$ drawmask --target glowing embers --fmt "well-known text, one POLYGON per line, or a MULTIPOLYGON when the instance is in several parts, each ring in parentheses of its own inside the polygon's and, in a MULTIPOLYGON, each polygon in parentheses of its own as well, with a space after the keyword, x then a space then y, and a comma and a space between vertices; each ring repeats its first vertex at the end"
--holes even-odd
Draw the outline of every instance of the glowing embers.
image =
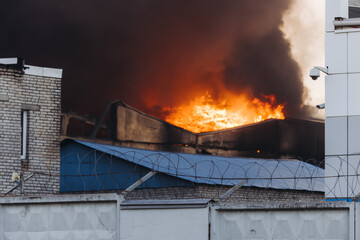
POLYGON ((202 96, 197 98, 189 103, 189 104, 170 109, 166 109, 171 113, 164 119, 168 122, 196 133, 219 130, 243 125, 263 121, 267 119, 285 119, 283 112, 284 104, 276 104, 276 98, 272 95, 263 95, 262 99, 254 98, 249 98, 246 94, 238 95, 227 93, 225 97, 214 99, 208 92, 202 96))

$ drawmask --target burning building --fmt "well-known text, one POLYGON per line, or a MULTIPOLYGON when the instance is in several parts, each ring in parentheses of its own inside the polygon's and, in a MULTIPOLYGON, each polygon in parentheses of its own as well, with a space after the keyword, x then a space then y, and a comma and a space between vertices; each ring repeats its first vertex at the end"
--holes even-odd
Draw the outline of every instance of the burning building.
MULTIPOLYGON (((320 121, 310 121, 295 119, 270 119, 255 123, 221 130, 206 132, 193 132, 177 126, 165 121, 144 113, 121 102, 115 102, 106 106, 102 114, 97 121, 94 119, 81 117, 70 113, 63 113, 62 119, 63 123, 62 132, 63 138, 72 137, 86 139, 92 138, 98 141, 110 142, 122 146, 155 150, 191 153, 198 153, 225 156, 236 156, 264 158, 300 158, 305 160, 314 159, 316 163, 322 161, 324 156, 324 124, 320 121), (105 121, 105 115, 108 115, 108 121, 105 121)), ((195 120, 194 125, 198 124, 195 120)))
MULTIPOLYGON (((210 110, 218 110, 216 114, 221 114, 224 109, 232 114, 217 124, 233 127, 253 122, 254 116, 249 115, 249 109, 259 111, 267 111, 266 103, 272 102, 282 110, 283 115, 278 112, 270 118, 307 118, 311 114, 303 108, 303 99, 307 99, 307 92, 304 88, 300 68, 291 53, 291 47, 282 30, 285 14, 293 2, 288 0, 259 1, 247 0, 237 1, 195 0, 190 2, 182 0, 165 1, 157 0, 136 2, 128 0, 117 2, 103 2, 100 11, 97 1, 92 0, 76 2, 68 1, 53 5, 44 0, 36 0, 37 4, 24 3, 19 6, 9 3, 9 7, 0 10, 2 16, 13 24, 2 27, 14 37, 0 39, 3 55, 12 55, 18 53, 39 65, 49 64, 67 69, 63 79, 62 106, 77 113, 98 115, 104 103, 112 99, 120 99, 144 112, 177 125, 178 116, 190 107, 199 103, 213 106, 210 110), (239 105, 241 106, 241 119, 246 115, 252 120, 238 119, 239 105), (78 4, 82 4, 82 12, 77 11, 78 4), (13 29, 24 29, 24 31, 13 31, 13 29), (22 39, 21 43, 12 39, 22 39)), ((217 128, 192 130, 196 132, 221 129, 217 128)), ((193 125, 194 121, 180 126, 193 125)))
MULTIPOLYGON (((184 151, 227 154, 235 149, 223 143, 234 140, 220 140, 221 150, 213 150, 215 140, 211 140, 211 149, 200 149, 201 132, 217 131, 252 124, 256 125, 237 128, 241 132, 267 125, 288 123, 292 119, 310 119, 312 113, 303 105, 308 93, 303 84, 301 71, 291 52, 291 46, 282 28, 285 14, 292 6, 292 1, 286 0, 260 1, 246 0, 238 1, 194 0, 190 2, 182 0, 164 1, 160 0, 140 1, 103 2, 100 9, 97 1, 92 0, 76 2, 71 1, 59 2, 57 6, 44 0, 36 0, 37 4, 25 2, 19 6, 11 3, 0 12, 12 25, 4 25, 3 29, 13 38, 0 38, 0 46, 6 46, 1 53, 5 55, 20 54, 38 65, 60 66, 66 70, 62 83, 62 107, 81 114, 99 115, 103 104, 111 99, 121 99, 138 110, 126 112, 126 118, 135 115, 161 127, 160 133, 154 134, 155 130, 137 123, 139 129, 147 129, 144 133, 150 132, 158 138, 150 139, 135 138, 135 130, 127 129, 125 137, 118 133, 122 127, 120 116, 111 118, 109 124, 97 125, 97 137, 105 138, 127 144, 134 143, 152 147, 180 148, 184 151), (174 135, 194 139, 183 141, 173 140, 174 135), (82 12, 77 11, 79 3, 82 7, 82 12), (12 31, 20 28, 24 31, 12 31), (268 121, 261 122, 268 119, 279 119, 268 121)), ((63 118, 63 135, 80 136, 89 136, 97 120, 89 117, 65 114, 63 118), (71 126, 82 126, 76 129, 71 126)), ((249 150, 241 148, 235 151, 260 154, 276 156, 302 156, 301 151, 282 150, 288 143, 282 143, 277 147, 265 147, 261 144, 255 144, 249 150), (267 154, 269 148, 274 154, 267 154)), ((312 152, 303 157, 323 155, 312 152)), ((241 137, 243 141, 253 142, 249 137, 241 137)), ((308 130, 310 136, 314 131, 308 130)))

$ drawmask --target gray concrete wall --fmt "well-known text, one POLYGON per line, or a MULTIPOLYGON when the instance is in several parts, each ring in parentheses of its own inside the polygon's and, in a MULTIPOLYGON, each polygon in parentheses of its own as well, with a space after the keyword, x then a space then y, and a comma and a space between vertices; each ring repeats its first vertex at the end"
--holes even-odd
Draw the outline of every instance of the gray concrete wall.
POLYGON ((211 209, 212 226, 211 239, 215 240, 232 239, 329 239, 336 239, 340 240, 356 239, 360 239, 358 234, 359 230, 356 226, 358 219, 359 210, 357 210, 359 204, 340 202, 322 202, 320 203, 286 204, 251 204, 220 206, 216 206, 211 209))
POLYGON ((23 172, 25 177, 34 172, 34 176, 26 185, 26 191, 28 194, 39 193, 55 193, 59 191, 60 151, 60 144, 59 140, 60 136, 61 88, 61 70, 55 72, 50 69, 35 67, 30 67, 25 72, 2 64, 0 67, 0 176, 0 195, 5 194, 11 187, 15 185, 11 180, 12 172, 23 172), (21 159, 21 111, 25 109, 28 113, 27 122, 28 122, 27 155, 25 159, 21 159))
POLYGON ((94 196, 78 196, 26 198, 4 198, 0 199, 0 239, 15 240, 15 239, 32 240, 73 239, 117 239, 118 229, 118 197, 113 195, 98 195, 94 196))
POLYGON ((360 214, 360 203, 330 202, 286 203, 278 204, 273 203, 219 204, 210 202, 203 204, 196 204, 197 200, 171 202, 148 200, 128 205, 132 202, 124 202, 121 196, 114 194, 99 194, 95 195, 62 195, 32 198, 21 197, 0 198, 0 239, 117 239, 148 240, 189 239, 210 239, 214 240, 235 239, 360 239, 358 223, 360 214))

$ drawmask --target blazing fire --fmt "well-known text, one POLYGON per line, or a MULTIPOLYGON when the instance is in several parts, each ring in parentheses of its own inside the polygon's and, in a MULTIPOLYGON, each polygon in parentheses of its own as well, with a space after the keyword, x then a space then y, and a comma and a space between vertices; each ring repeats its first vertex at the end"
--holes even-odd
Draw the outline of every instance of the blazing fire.
POLYGON ((241 95, 227 94, 225 98, 215 100, 208 92, 202 96, 197 98, 189 104, 180 106, 175 108, 169 109, 170 113, 165 119, 168 122, 196 133, 219 130, 243 125, 263 121, 267 119, 285 119, 283 112, 284 104, 277 105, 275 96, 271 95, 263 95, 263 99, 261 100, 257 98, 249 99, 248 95, 241 95))

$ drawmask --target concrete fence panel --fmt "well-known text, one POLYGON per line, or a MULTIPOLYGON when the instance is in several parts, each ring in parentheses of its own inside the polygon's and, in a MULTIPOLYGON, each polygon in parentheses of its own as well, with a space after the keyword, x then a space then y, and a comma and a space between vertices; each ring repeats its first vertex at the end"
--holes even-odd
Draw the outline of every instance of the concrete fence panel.
POLYGON ((200 209, 153 209, 131 210, 121 210, 121 222, 120 233, 121 239, 128 240, 185 240, 208 240, 208 208, 202 208, 200 209))
POLYGON ((253 239, 336 239, 341 240, 354 239, 354 215, 353 204, 347 204, 333 205, 325 203, 318 206, 310 207, 305 204, 299 205, 295 208, 283 207, 274 205, 265 204, 256 208, 245 206, 239 206, 223 208, 219 206, 212 211, 212 219, 214 223, 212 238, 218 240, 253 239))
POLYGON ((13 240, 35 240, 70 239, 101 239, 105 240, 116 239, 117 229, 117 206, 116 201, 107 201, 101 200, 85 202, 69 201, 64 202, 64 197, 58 197, 60 198, 46 199, 42 202, 27 201, 0 205, 0 239, 13 240))
POLYGON ((94 195, 78 195, 70 196, 64 195, 33 198, 28 197, 8 198, 0 198, 0 239, 12 240, 73 239, 107 240, 111 239, 124 240, 225 240, 256 239, 326 239, 351 240, 360 239, 360 227, 356 227, 360 221, 360 203, 332 202, 296 203, 282 204, 269 203, 259 204, 216 204, 208 199, 158 200, 134 200, 124 201, 120 195, 112 194, 96 194, 94 195))

